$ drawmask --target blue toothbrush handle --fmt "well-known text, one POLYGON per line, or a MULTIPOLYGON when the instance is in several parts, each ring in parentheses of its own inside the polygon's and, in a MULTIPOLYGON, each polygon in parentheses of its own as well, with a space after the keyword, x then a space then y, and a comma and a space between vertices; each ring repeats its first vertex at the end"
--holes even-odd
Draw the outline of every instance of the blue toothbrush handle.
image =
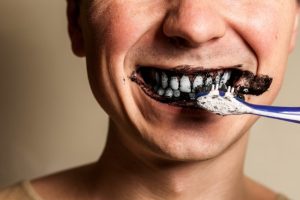
POLYGON ((248 114, 254 114, 266 117, 283 120, 286 121, 297 123, 300 123, 300 107, 288 107, 272 106, 256 105, 248 103, 243 101, 242 103, 243 103, 249 107, 250 107, 252 112, 248 114))

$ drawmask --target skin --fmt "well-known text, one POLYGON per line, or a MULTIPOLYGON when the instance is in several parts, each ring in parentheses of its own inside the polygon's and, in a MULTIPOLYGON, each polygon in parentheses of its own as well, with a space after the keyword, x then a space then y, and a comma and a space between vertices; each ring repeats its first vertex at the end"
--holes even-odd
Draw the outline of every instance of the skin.
POLYGON ((36 191, 46 199, 90 199, 139 200, 154 199, 175 200, 212 199, 216 200, 249 199, 276 199, 276 193, 246 177, 243 173, 243 167, 249 131, 257 117, 247 115, 222 117, 203 111, 188 110, 160 103, 148 97, 139 86, 128 78, 138 65, 154 66, 168 70, 179 65, 201 66, 206 69, 222 68, 242 64, 242 70, 248 70, 256 74, 266 74, 273 78, 273 82, 268 92, 260 96, 246 96, 247 102, 259 104, 271 104, 279 92, 283 79, 289 53, 293 50, 297 33, 297 21, 299 8, 295 0, 242 0, 238 1, 224 0, 207 1, 199 0, 129 0, 84 0, 80 3, 74 0, 68 0, 69 31, 73 50, 76 55, 86 57, 90 84, 95 97, 101 106, 108 114, 110 118, 107 144, 103 153, 98 162, 35 180, 32 184, 36 191))

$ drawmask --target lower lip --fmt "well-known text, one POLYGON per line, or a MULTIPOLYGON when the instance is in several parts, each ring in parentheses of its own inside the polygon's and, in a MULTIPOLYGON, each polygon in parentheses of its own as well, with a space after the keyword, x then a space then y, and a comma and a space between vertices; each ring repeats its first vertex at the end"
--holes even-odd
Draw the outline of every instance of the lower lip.
POLYGON ((194 116, 201 118, 205 116, 206 117, 221 117, 205 110, 200 108, 195 108, 181 107, 166 103, 163 103, 156 100, 147 95, 143 90, 143 89, 138 86, 139 89, 141 93, 145 96, 146 96, 146 101, 152 106, 150 107, 154 107, 161 111, 161 112, 168 113, 175 115, 186 115, 196 117, 194 116))

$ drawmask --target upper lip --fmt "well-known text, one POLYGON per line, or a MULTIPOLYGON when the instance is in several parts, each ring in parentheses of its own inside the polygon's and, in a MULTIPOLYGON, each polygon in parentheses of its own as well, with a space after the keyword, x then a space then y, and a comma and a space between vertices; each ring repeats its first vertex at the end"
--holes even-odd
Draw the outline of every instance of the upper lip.
POLYGON ((195 74, 207 71, 213 71, 229 69, 233 69, 248 70, 243 67, 243 64, 237 64, 224 66, 222 65, 212 67, 204 66, 200 66, 184 64, 180 65, 173 66, 169 66, 153 64, 152 65, 146 64, 148 65, 137 65, 137 69, 141 67, 145 67, 158 68, 156 69, 171 71, 180 74, 195 74))

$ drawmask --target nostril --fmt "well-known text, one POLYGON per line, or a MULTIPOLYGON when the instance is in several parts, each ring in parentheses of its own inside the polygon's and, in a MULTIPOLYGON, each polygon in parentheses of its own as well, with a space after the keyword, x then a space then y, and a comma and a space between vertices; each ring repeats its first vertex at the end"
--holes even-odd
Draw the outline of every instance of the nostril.
POLYGON ((176 36, 172 37, 168 37, 168 42, 172 45, 176 47, 182 48, 187 47, 191 47, 193 46, 190 42, 183 38, 181 37, 176 36))

